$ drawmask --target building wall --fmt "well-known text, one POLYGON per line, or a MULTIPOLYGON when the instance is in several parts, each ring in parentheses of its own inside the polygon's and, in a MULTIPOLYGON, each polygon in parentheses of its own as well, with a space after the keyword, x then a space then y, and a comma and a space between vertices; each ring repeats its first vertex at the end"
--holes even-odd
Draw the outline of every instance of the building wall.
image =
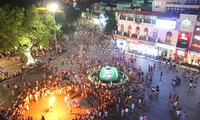
POLYGON ((183 14, 181 14, 180 17, 179 21, 180 27, 180 31, 186 32, 190 32, 193 33, 194 31, 195 26, 197 22, 197 15, 183 14), (186 23, 187 21, 188 25, 184 25, 184 23, 186 23), (191 24, 188 23, 192 22, 191 23, 191 24))
POLYGON ((166 36, 167 32, 171 32, 172 33, 171 42, 167 44, 169 44, 175 46, 177 41, 178 33, 179 30, 174 30, 166 29, 158 28, 153 24, 144 23, 138 24, 133 21, 121 20, 119 18, 118 23, 118 31, 122 32, 121 31, 122 23, 124 27, 124 32, 128 33, 128 28, 130 25, 132 29, 131 30, 131 34, 136 34, 136 28, 139 27, 140 29, 140 34, 138 35, 143 36, 144 36, 144 31, 146 27, 148 30, 148 36, 153 37, 153 32, 155 29, 158 33, 156 34, 158 35, 157 38, 161 40, 160 41, 163 43, 166 43, 166 36))
POLYGON ((131 7, 131 4, 129 3, 117 3, 116 9, 118 10, 122 10, 122 9, 131 7))
MULTIPOLYGON (((187 3, 189 1, 190 3, 191 1, 187 0, 153 0, 152 5, 152 10, 155 11, 166 12, 166 8, 169 7, 167 8, 171 8, 175 10, 181 8, 194 8, 198 9, 199 7, 199 5, 198 5, 187 3)), ((200 2, 200 1, 196 0, 193 0, 192 2, 196 2, 194 3, 200 2)))

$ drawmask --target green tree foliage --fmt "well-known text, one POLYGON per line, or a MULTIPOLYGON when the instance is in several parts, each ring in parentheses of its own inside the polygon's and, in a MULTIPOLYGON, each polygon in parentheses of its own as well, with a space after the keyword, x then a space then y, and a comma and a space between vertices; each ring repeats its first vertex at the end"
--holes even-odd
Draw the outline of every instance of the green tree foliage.
POLYGON ((0 8, 0 49, 1 47, 0 51, 3 52, 12 50, 18 43, 19 37, 22 36, 21 28, 22 26, 24 15, 23 13, 25 9, 16 7, 12 8, 10 6, 6 6, 2 8, 0 8))
POLYGON ((34 44, 41 45, 44 47, 48 45, 48 41, 51 36, 52 30, 55 29, 55 22, 52 15, 50 13, 43 11, 36 11, 34 6, 25 8, 14 7, 14 8, 9 6, 5 6, 1 8, 0 9, 0 51, 3 52, 9 51, 15 48, 19 48, 19 49, 23 50, 23 46, 27 46, 34 45, 34 44))
POLYGON ((74 7, 70 4, 67 4, 64 11, 65 15, 64 14, 65 18, 64 23, 61 29, 62 30, 64 34, 71 35, 73 35, 76 30, 78 20, 80 19, 82 13, 79 9, 73 8, 74 7))
POLYGON ((112 34, 113 30, 116 28, 117 24, 117 20, 115 18, 115 12, 111 10, 109 11, 107 11, 105 15, 108 17, 107 22, 106 20, 106 25, 104 31, 105 34, 112 34))
POLYGON ((33 5, 32 7, 28 7, 24 13, 25 17, 24 18, 22 32, 23 30, 23 35, 20 39, 20 43, 21 41, 22 45, 24 44, 35 44, 45 46, 47 46, 49 42, 49 39, 53 30, 55 29, 55 23, 54 19, 52 15, 46 11, 37 11, 33 5))
POLYGON ((3 6, 9 4, 13 6, 24 7, 34 4, 38 3, 40 1, 45 1, 43 0, 0 0, 0 6, 3 6))

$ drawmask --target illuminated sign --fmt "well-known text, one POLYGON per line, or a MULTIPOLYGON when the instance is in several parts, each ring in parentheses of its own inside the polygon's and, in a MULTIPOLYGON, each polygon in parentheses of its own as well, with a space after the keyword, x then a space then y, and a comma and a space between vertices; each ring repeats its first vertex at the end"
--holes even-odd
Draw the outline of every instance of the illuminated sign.
POLYGON ((175 29, 176 27, 176 21, 164 20, 160 19, 156 19, 156 27, 158 28, 171 29, 175 29))
POLYGON ((200 48, 200 45, 198 44, 192 44, 193 47, 200 48))
POLYGON ((200 31, 200 30, 199 26, 197 29, 196 27, 196 31, 200 31))
POLYGON ((156 46, 163 48, 170 49, 171 50, 175 50, 176 49, 175 46, 172 46, 164 44, 156 43, 156 46))
POLYGON ((199 40, 200 40, 200 36, 196 35, 195 34, 194 39, 199 40))
POLYGON ((196 25, 193 33, 193 37, 191 46, 190 49, 189 47, 190 51, 192 51, 200 53, 200 26, 196 25))
POLYGON ((187 18, 188 19, 182 20, 181 24, 185 27, 188 27, 192 25, 192 21, 191 20, 187 18))
POLYGON ((190 40, 191 34, 187 33, 179 32, 178 37, 177 43, 177 47, 181 48, 185 48, 184 49, 188 47, 190 40))

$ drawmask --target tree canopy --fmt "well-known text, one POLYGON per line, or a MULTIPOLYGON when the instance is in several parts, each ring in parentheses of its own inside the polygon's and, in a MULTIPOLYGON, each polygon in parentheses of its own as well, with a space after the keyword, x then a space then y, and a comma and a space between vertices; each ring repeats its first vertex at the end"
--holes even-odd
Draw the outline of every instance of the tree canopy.
POLYGON ((51 36, 52 30, 55 29, 55 22, 52 15, 49 13, 45 11, 39 11, 35 10, 35 6, 28 7, 24 8, 14 7, 8 5, 1 8, 0 9, 0 51, 3 52, 9 51, 14 49, 15 48, 19 48, 19 49, 25 45, 31 45, 36 44, 44 46, 44 47, 48 45, 48 41, 51 36))
POLYGON ((34 4, 35 5, 42 0, 0 0, 0 6, 3 6, 9 4, 12 6, 25 7, 29 6, 34 4))
POLYGON ((68 34, 68 35, 73 34, 76 30, 77 22, 81 16, 82 12, 78 9, 74 8, 71 4, 67 4, 65 7, 64 12, 65 19, 63 25, 61 29, 62 29, 63 33, 68 34))
POLYGON ((113 30, 116 28, 117 24, 117 20, 115 18, 115 12, 112 10, 108 11, 107 10, 105 14, 108 18, 106 22, 106 25, 104 31, 105 34, 112 34, 113 30))

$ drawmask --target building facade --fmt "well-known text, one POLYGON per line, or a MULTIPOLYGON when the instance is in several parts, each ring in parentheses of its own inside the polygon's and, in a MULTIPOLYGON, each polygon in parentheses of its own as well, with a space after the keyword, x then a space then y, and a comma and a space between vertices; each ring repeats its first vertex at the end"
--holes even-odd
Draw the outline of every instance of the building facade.
MULTIPOLYGON (((142 47, 143 50, 139 49, 140 53, 143 54, 148 54, 156 56, 164 56, 168 58, 174 58, 174 55, 176 46, 176 42, 178 34, 177 25, 176 27, 176 22, 179 18, 176 16, 172 16, 167 14, 163 14, 154 12, 145 12, 129 10, 122 10, 119 15, 118 18, 118 29, 115 33, 132 38, 137 39, 140 41, 144 41, 142 42, 146 44, 152 44, 146 47, 142 47), (160 22, 160 24, 155 24, 157 20, 157 23, 160 22), (162 24, 165 23, 165 25, 162 24)), ((132 48, 136 48, 138 47, 134 47, 132 48)))
POLYGON ((153 0, 152 5, 152 10, 155 11, 170 13, 177 14, 181 14, 179 13, 186 14, 198 14, 200 7, 200 1, 198 0, 153 0))
MULTIPOLYGON (((200 43, 192 43, 193 39, 200 39, 198 35, 194 38, 194 32, 197 23, 198 23, 197 19, 198 15, 182 14, 179 16, 166 13, 156 12, 149 12, 129 10, 121 10, 119 14, 118 15, 118 27, 116 31, 115 30, 115 34, 123 36, 128 42, 124 47, 125 43, 121 44, 117 44, 126 48, 126 50, 134 51, 140 54, 146 54, 156 56, 161 56, 163 57, 181 61, 182 62, 187 62, 191 61, 191 57, 193 56, 189 54, 194 54, 194 52, 196 51, 190 52, 190 46, 195 44, 197 47, 200 43), (131 47, 126 47, 129 46, 131 47)), ((195 56, 195 61, 198 61, 199 58, 195 56)), ((198 51, 194 55, 199 56, 198 51)), ((196 28, 197 29, 199 30, 199 28, 196 28)))

